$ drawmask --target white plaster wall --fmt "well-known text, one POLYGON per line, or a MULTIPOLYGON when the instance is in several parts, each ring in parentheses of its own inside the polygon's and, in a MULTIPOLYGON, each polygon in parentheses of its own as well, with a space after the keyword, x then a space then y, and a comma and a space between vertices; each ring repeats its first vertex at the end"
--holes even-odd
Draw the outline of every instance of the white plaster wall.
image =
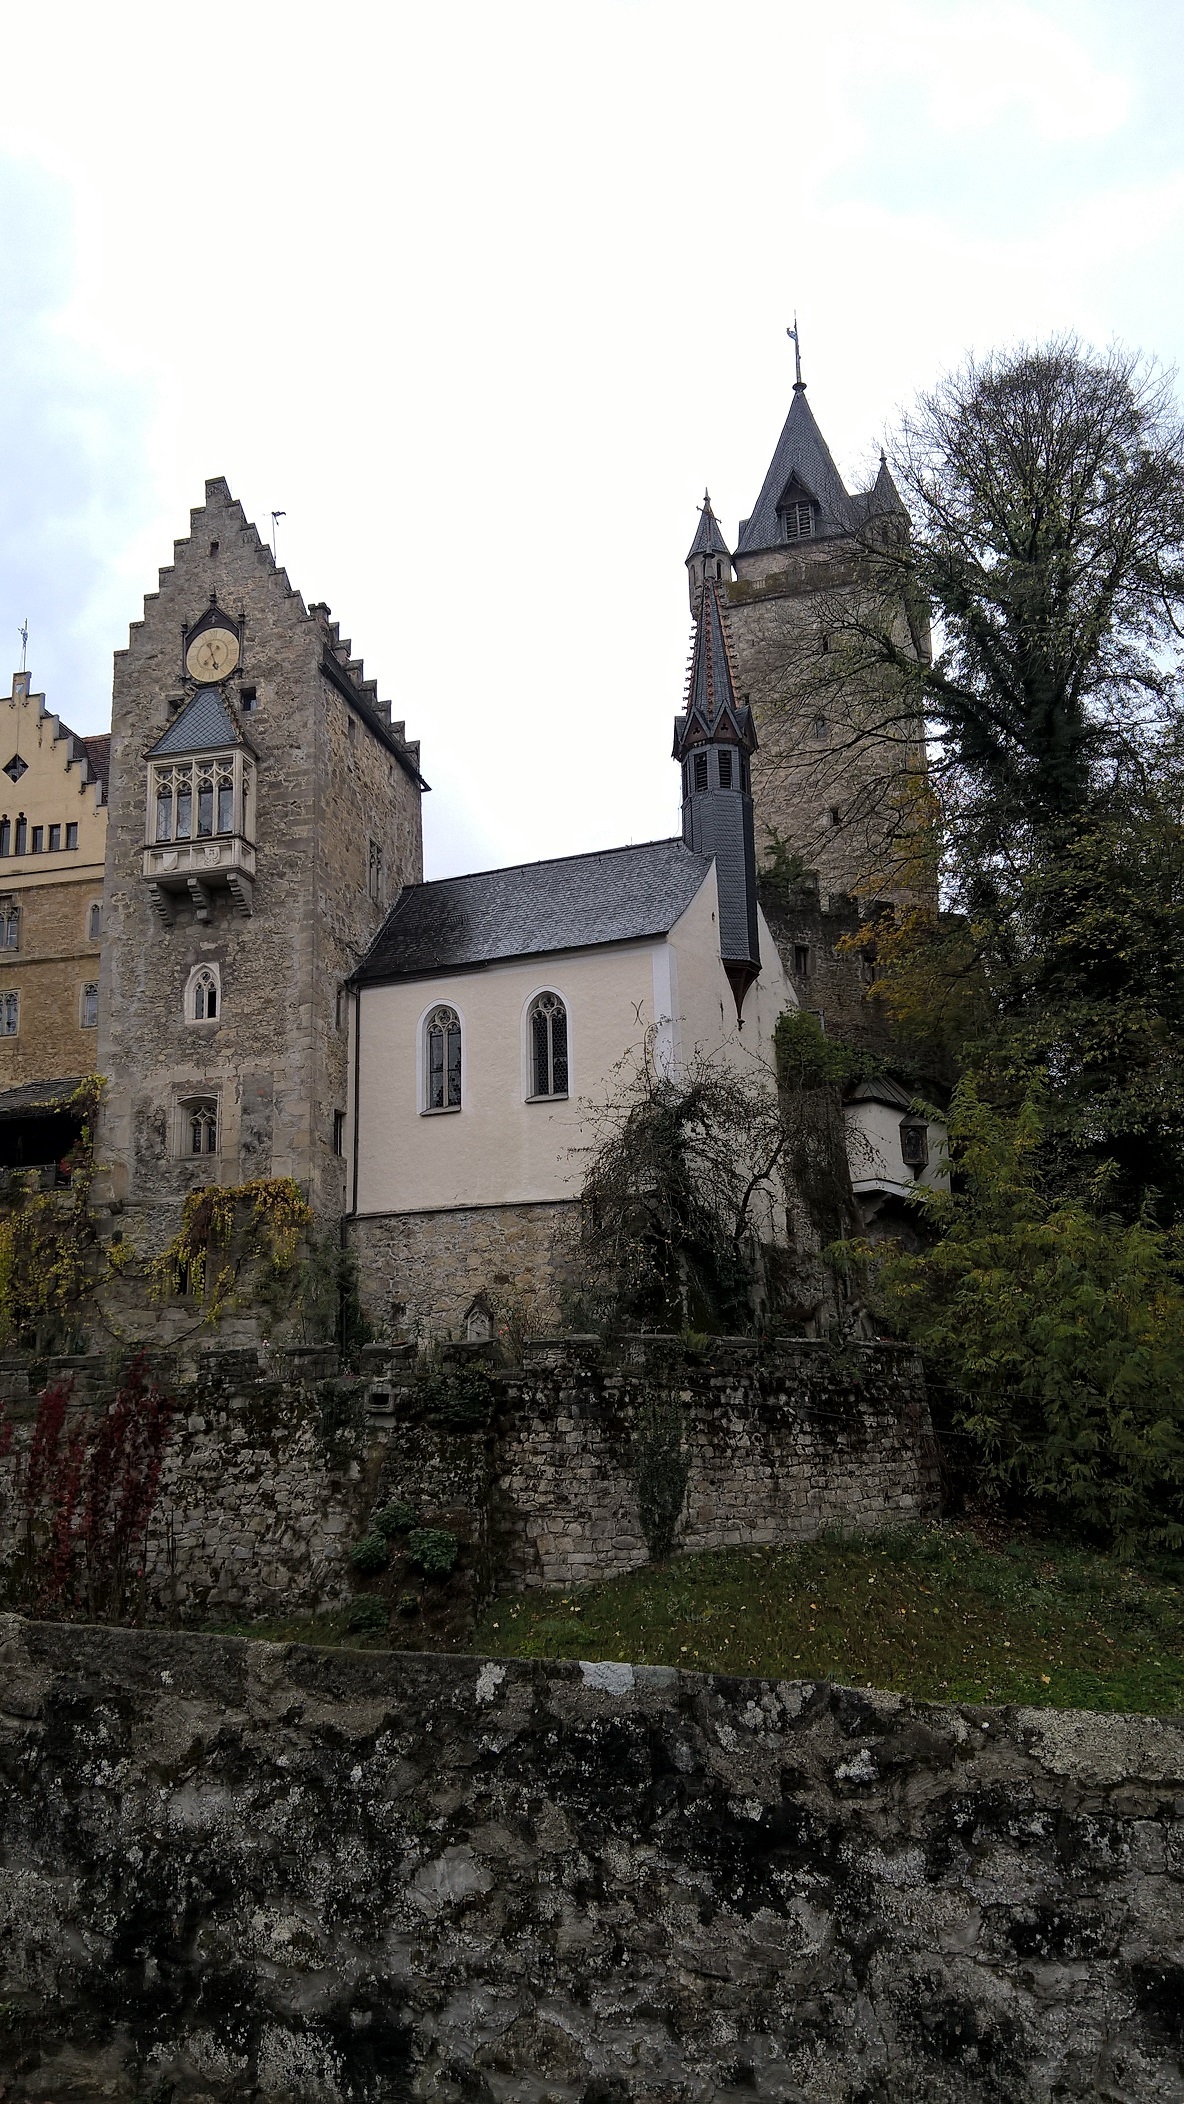
POLYGON ((639 1053, 653 1028, 656 1056, 669 1069, 699 1053, 724 1053, 743 1067, 772 1068, 772 1028, 780 1011, 795 1000, 768 929, 761 923, 763 977, 745 1000, 743 1030, 736 1029, 735 1004, 718 955, 717 898, 714 869, 667 939, 571 952, 361 990, 356 1211, 366 1214, 569 1199, 579 1194, 585 1167, 579 1151, 594 1139, 594 1109, 621 1086, 620 1064, 639 1053), (529 1102, 524 1018, 533 998, 545 989, 562 995, 569 1018, 570 1095, 564 1102, 529 1102), (462 1024, 462 1108, 452 1112, 423 1112, 422 1040, 425 1017, 443 1003, 456 1009, 462 1024))
POLYGON ((895 1107, 861 1099, 843 1107, 853 1188, 856 1194, 879 1190, 904 1195, 918 1187, 948 1189, 950 1181, 946 1151, 946 1128, 938 1120, 927 1123, 929 1162, 918 1178, 903 1162, 900 1144, 900 1124, 906 1113, 895 1107))

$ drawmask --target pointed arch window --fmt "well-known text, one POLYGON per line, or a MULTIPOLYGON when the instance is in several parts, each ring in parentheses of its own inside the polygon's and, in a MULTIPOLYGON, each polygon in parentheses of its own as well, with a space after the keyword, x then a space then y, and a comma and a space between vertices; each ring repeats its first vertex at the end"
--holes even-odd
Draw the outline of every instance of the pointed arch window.
POLYGON ((186 991, 186 1020, 197 1023, 217 1020, 220 1013, 220 975, 216 966, 197 967, 191 974, 186 991))
POLYGON ((178 1105, 178 1152, 183 1157, 196 1158, 213 1156, 218 1150, 218 1102, 215 1095, 184 1098, 178 1105))
POLYGON ((426 1111, 459 1110, 461 1106, 462 1046, 460 1019, 454 1009, 443 1005, 432 1012, 426 1022, 426 1111))
POLYGON ((562 999, 554 992, 543 992, 532 1003, 529 1019, 530 1088, 532 1098, 567 1097, 569 1076, 567 1011, 562 999))

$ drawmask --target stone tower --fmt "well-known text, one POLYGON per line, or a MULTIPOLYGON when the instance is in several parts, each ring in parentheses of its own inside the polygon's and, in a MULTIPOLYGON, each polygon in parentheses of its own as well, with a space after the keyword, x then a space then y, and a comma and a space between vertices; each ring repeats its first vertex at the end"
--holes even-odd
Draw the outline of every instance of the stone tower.
POLYGON ((174 1231, 184 1195, 202 1185, 290 1175, 301 1185, 322 1224, 335 1222, 345 1209, 348 1006, 341 989, 376 934, 390 901, 422 876, 419 755, 321 604, 306 608, 223 480, 207 482, 204 501, 115 661, 98 1063, 109 1082, 99 1151, 110 1167, 113 1195, 140 1213, 139 1245, 149 1250, 174 1231))
POLYGON ((907 531, 907 517, 884 459, 871 490, 855 495, 847 492, 807 401, 799 366, 789 412, 751 515, 741 522, 735 553, 730 555, 708 504, 687 560, 693 594, 705 575, 721 568, 727 640, 741 702, 750 703, 759 739, 752 775, 758 861, 767 857, 773 832, 818 875, 820 894, 903 900, 917 896, 906 845, 918 787, 924 782, 925 750, 921 722, 886 725, 883 692, 842 677, 841 616, 860 588, 861 559, 870 530, 907 531))

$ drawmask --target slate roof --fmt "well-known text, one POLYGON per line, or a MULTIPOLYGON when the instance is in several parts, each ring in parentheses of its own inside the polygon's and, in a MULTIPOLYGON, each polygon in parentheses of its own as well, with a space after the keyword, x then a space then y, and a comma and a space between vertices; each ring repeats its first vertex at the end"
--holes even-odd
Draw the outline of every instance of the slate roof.
POLYGON ((849 1102, 868 1101, 907 1111, 911 1108, 914 1099, 897 1083, 886 1075, 874 1079, 862 1080, 848 1087, 843 1100, 849 1102))
POLYGON ((0 1093, 0 1121, 18 1117, 25 1117, 39 1112, 54 1113, 64 1110, 81 1085, 83 1076, 29 1082, 0 1093))
POLYGON ((741 523, 736 553, 740 555, 784 544, 776 507, 791 483, 796 481, 819 508, 815 526, 816 539, 850 533, 856 522, 851 501, 807 402, 804 385, 795 388, 791 406, 752 515, 741 523))
POLYGON ((149 756, 163 756, 226 748, 240 742, 234 725, 218 691, 212 687, 199 690, 185 708, 181 710, 151 750, 149 756))
POLYGON ((361 985, 471 968, 499 961, 656 937, 667 933, 695 897, 711 865, 675 838, 639 845, 454 877, 404 889, 354 977, 361 985))
POLYGON ((731 556, 712 508, 709 493, 705 490, 703 505, 700 509, 699 523, 686 559, 689 564, 695 557, 703 554, 731 556))
POLYGON ((738 743, 753 751, 757 742, 750 709, 737 701, 718 584, 708 579, 699 598, 691 663, 684 700, 684 714, 675 719, 674 758, 681 761, 686 745, 704 737, 738 743))

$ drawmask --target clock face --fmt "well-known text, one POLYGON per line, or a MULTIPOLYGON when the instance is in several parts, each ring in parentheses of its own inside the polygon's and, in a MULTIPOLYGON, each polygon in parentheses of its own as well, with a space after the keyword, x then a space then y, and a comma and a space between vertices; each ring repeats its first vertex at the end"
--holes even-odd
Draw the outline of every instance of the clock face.
POLYGON ((227 677, 235 668, 239 660, 240 648, 237 636, 229 630, 215 627, 207 629, 189 645, 186 655, 186 669, 193 679, 202 683, 214 683, 227 677))

